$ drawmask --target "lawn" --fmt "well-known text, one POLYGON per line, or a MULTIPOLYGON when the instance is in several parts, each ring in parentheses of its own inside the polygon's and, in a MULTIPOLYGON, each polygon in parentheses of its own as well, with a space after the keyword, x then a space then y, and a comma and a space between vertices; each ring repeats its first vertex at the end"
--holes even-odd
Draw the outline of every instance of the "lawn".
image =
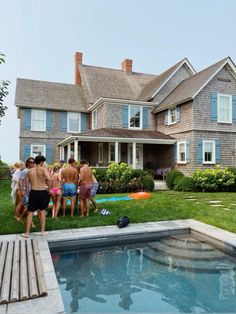
MULTIPOLYGON (((192 218, 215 226, 236 233, 236 193, 188 193, 167 191, 157 192, 152 192, 152 197, 147 199, 105 202, 97 204, 99 208, 105 208, 112 213, 107 216, 103 216, 98 213, 96 215, 91 211, 90 217, 84 218, 79 218, 77 209, 74 218, 69 218, 69 207, 65 218, 60 217, 56 220, 52 219, 50 209, 48 212, 46 223, 46 230, 54 230, 74 228, 92 227, 106 225, 113 225, 117 223, 118 218, 125 215, 129 217, 131 223, 137 223, 153 221, 159 221, 192 218), (210 205, 209 201, 218 201, 220 202, 212 205, 222 205, 214 207, 210 205)), ((17 222, 14 217, 13 210, 13 206, 10 195, 10 180, 0 180, 0 234, 20 233, 24 231, 24 226, 17 222)), ((114 195, 97 195, 95 199, 106 198, 117 196, 124 196, 128 194, 118 194, 114 195)), ((35 231, 39 231, 39 223, 37 217, 34 218, 36 226, 35 231)))

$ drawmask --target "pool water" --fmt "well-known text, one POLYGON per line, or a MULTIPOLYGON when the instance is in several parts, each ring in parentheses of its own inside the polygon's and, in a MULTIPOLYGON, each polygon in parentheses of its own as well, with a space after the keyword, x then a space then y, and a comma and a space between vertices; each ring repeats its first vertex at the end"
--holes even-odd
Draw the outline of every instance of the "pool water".
POLYGON ((67 313, 200 313, 236 313, 236 292, 235 281, 236 259, 229 255, 188 234, 161 238, 156 241, 120 246, 84 249, 67 252, 52 254, 53 262, 66 312, 67 313))

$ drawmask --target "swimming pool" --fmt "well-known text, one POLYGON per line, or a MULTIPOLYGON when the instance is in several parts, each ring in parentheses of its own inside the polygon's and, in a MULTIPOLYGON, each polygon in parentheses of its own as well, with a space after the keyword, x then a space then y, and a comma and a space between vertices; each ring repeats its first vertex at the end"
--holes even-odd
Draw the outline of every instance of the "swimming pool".
POLYGON ((65 308, 67 313, 176 313, 236 313, 235 280, 236 258, 213 247, 206 242, 190 234, 172 235, 168 237, 161 237, 156 240, 143 243, 124 244, 120 246, 106 246, 98 248, 91 247, 78 249, 67 252, 53 253, 52 257, 57 278, 65 308))

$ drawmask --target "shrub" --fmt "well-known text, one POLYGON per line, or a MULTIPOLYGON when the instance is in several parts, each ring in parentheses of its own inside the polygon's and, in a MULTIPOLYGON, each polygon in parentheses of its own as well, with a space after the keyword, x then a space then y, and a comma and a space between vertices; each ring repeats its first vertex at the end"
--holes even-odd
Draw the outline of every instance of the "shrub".
POLYGON ((145 176, 146 174, 147 176, 147 171, 140 169, 132 169, 132 174, 131 172, 132 178, 141 178, 145 176))
POLYGON ((218 165, 215 169, 211 168, 203 170, 196 170, 193 174, 192 176, 194 180, 196 188, 201 191, 206 191, 210 192, 215 191, 229 191, 231 187, 235 184, 235 175, 230 171, 226 168, 221 170, 219 166, 218 165))
POLYGON ((133 178, 127 183, 127 192, 137 192, 142 190, 143 188, 143 183, 141 178, 135 178, 137 177, 133 178))
POLYGON ((175 185, 175 181, 177 185, 178 178, 177 180, 178 177, 182 177, 184 176, 182 172, 178 170, 175 169, 170 171, 166 174, 165 179, 165 180, 169 189, 173 190, 175 185))
POLYGON ((112 179, 119 179, 122 181, 126 182, 130 180, 132 176, 132 167, 123 162, 119 163, 114 163, 110 164, 106 172, 106 178, 107 180, 112 179))
POLYGON ((95 176, 98 181, 105 181, 106 175, 106 173, 107 169, 105 168, 93 168, 97 171, 96 172, 95 176))
POLYGON ((176 177, 178 178, 178 182, 175 185, 174 190, 178 191, 182 191, 186 192, 191 191, 196 191, 195 182, 194 184, 194 179, 192 177, 188 177, 182 176, 184 177, 176 177))
POLYGON ((146 191, 150 191, 151 193, 154 189, 154 182, 152 177, 147 175, 145 177, 144 175, 142 182, 143 180, 143 189, 146 191))

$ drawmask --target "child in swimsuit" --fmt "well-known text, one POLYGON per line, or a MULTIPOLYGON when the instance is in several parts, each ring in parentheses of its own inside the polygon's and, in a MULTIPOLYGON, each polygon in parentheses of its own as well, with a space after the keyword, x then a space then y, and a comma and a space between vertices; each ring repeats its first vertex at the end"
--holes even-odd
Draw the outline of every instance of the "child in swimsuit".
POLYGON ((57 218, 58 212, 59 212, 60 204, 62 193, 61 186, 60 171, 60 167, 61 166, 57 165, 53 168, 53 170, 51 174, 52 183, 52 187, 50 191, 51 196, 53 203, 52 212, 52 216, 53 218, 57 218))

